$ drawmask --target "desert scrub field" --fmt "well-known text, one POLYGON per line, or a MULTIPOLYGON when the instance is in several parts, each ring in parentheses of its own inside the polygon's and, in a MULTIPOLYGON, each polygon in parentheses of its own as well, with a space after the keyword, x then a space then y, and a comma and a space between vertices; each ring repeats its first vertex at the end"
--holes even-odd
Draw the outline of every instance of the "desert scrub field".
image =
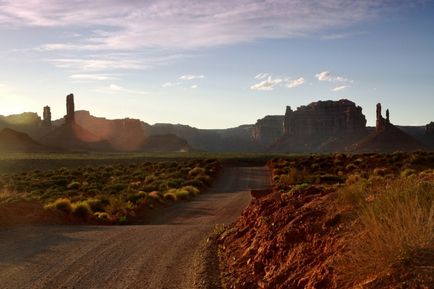
POLYGON ((434 153, 430 152, 424 152, 404 153, 399 152, 391 154, 344 154, 340 153, 328 155, 297 156, 288 158, 275 158, 267 163, 270 168, 272 173, 272 184, 274 189, 282 191, 300 188, 300 186, 317 185, 335 185, 354 182, 359 179, 367 179, 371 180, 387 178, 395 178, 399 176, 407 176, 420 173, 425 170, 434 169, 434 153))
POLYGON ((109 223, 125 223, 140 210, 191 198, 207 189, 212 183, 220 168, 220 162, 211 159, 203 160, 187 160, 181 161, 147 162, 125 165, 90 166, 78 168, 64 168, 53 170, 41 171, 35 170, 21 173, 0 175, 0 205, 8 203, 23 201, 36 201, 42 203, 46 209, 68 216, 84 219, 91 219, 109 223))

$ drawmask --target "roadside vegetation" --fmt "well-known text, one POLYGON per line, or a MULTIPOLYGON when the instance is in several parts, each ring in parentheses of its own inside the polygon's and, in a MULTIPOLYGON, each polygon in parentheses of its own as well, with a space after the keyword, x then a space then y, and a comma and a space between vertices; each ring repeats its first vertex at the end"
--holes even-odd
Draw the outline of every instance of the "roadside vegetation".
POLYGON ((299 156, 272 159, 268 164, 272 173, 273 194, 255 199, 238 220, 219 240, 221 261, 224 265, 223 278, 226 288, 429 288, 434 282, 434 153, 426 152, 403 153, 399 152, 391 154, 360 154, 356 155, 342 154, 299 156))
POLYGON ((182 161, 146 162, 131 164, 108 165, 102 166, 91 166, 76 168, 64 168, 42 171, 36 170, 20 173, 0 175, 0 204, 15 203, 22 201, 39 202, 43 204, 46 210, 52 211, 66 216, 86 220, 99 221, 105 223, 124 223, 141 211, 159 206, 164 206, 174 202, 187 200, 206 190, 212 183, 220 168, 220 163, 212 158, 202 160, 186 160, 182 161))

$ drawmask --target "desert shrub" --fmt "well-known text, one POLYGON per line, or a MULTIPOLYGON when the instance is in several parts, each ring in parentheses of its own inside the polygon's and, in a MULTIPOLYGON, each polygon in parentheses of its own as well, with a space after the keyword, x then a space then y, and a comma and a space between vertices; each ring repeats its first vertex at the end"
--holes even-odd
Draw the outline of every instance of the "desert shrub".
POLYGON ((183 182, 182 186, 191 186, 201 189, 201 190, 206 188, 207 186, 202 181, 197 179, 192 179, 194 180, 188 180, 184 182, 183 182))
POLYGON ((88 203, 85 201, 79 201, 81 202, 74 203, 72 207, 72 214, 77 217, 82 218, 86 218, 91 215, 92 212, 90 207, 88 203))
POLYGON ((384 176, 387 174, 388 170, 385 168, 375 168, 373 171, 374 176, 375 175, 384 176))
POLYGON ((189 199, 190 195, 190 192, 187 190, 183 188, 179 189, 176 189, 175 193, 177 198, 178 199, 182 200, 186 200, 189 199))
POLYGON ((200 175, 204 175, 206 172, 204 168, 200 167, 196 167, 192 169, 188 172, 188 174, 190 177, 194 177, 200 175))
POLYGON ((183 181, 182 179, 178 178, 174 179, 171 179, 167 180, 167 186, 170 188, 179 188, 181 185, 183 181))
POLYGON ((361 277, 380 272, 392 266, 410 261, 415 252, 420 252, 426 250, 432 250, 432 245, 434 241, 434 184, 404 177, 382 187, 382 192, 371 202, 367 202, 359 211, 359 218, 362 225, 362 235, 350 246, 350 250, 345 259, 345 265, 341 268, 344 278, 353 281, 361 277))
POLYGON ((362 179, 357 175, 351 175, 347 180, 347 184, 339 189, 337 196, 338 203, 353 206, 358 207, 364 204, 366 196, 369 194, 369 184, 366 179, 362 179), (349 180, 350 178, 354 178, 354 180, 349 180))
POLYGON ((193 186, 186 186, 182 187, 182 190, 185 190, 189 192, 189 194, 194 196, 199 194, 200 192, 201 191, 197 188, 193 186))
POLYGON ((207 175, 202 174, 195 176, 195 180, 197 180, 201 182, 207 186, 210 186, 211 184, 211 177, 207 175))
POLYGON ((96 198, 89 198, 91 199, 87 199, 86 201, 90 208, 92 212, 104 212, 105 208, 104 202, 100 199, 96 198))
POLYGON ((80 188, 80 183, 76 181, 74 181, 70 182, 67 186, 67 189, 76 190, 80 188))
POLYGON ((73 210, 73 207, 71 203, 70 199, 66 198, 59 198, 53 202, 46 205, 45 208, 52 209, 62 212, 66 214, 70 214, 73 210))
POLYGON ((131 193, 127 195, 126 199, 131 202, 133 203, 137 203, 141 200, 146 198, 147 197, 147 193, 142 191, 140 191, 136 193, 131 193))
POLYGON ((339 183, 343 181, 341 177, 336 175, 327 174, 325 175, 321 175, 320 178, 320 182, 323 183, 339 183))
POLYGON ((148 194, 148 198, 147 199, 150 204, 159 203, 164 204, 164 200, 163 197, 160 192, 157 191, 153 191, 148 194))
POLYGON ((177 201, 177 196, 175 192, 176 190, 174 189, 172 189, 163 194, 164 198, 166 199, 164 200, 173 201, 177 201))
POLYGON ((406 177, 416 174, 416 170, 408 168, 407 168, 403 170, 402 170, 400 174, 402 178, 403 177, 406 177))
POLYGON ((104 221, 109 221, 111 220, 111 216, 108 213, 104 212, 95 212, 94 215, 97 219, 104 221))
POLYGON ((351 163, 347 165, 346 165, 345 169, 348 171, 352 171, 358 168, 355 164, 351 163))
POLYGON ((110 194, 116 194, 121 192, 128 188, 128 184, 123 183, 119 182, 120 183, 114 183, 109 185, 105 187, 105 190, 110 194))

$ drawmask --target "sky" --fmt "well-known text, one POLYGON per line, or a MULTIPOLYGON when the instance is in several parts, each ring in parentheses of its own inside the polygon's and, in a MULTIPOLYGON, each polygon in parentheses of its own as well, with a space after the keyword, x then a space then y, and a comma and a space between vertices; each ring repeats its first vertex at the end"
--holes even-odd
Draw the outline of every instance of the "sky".
POLYGON ((89 110, 93 115, 111 118, 138 118, 149 123, 179 123, 201 128, 225 128, 252 123, 266 115, 283 115, 287 104, 294 109, 314 101, 349 99, 362 107, 369 125, 375 125, 375 104, 381 102, 384 109, 389 108, 391 123, 403 125, 424 125, 434 120, 434 1, 370 0, 357 1, 331 0, 222 0, 218 1, 166 0, 155 1, 81 0, 58 1, 50 0, 0 0, 0 116, 30 111, 41 115, 43 106, 50 105, 54 120, 65 115, 66 94, 74 93, 76 110, 89 110))

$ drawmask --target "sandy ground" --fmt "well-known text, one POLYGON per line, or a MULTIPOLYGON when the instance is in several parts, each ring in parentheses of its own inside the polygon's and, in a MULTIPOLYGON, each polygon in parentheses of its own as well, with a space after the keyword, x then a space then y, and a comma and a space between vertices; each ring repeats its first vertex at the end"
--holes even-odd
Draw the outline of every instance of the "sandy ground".
POLYGON ((198 251, 199 244, 208 236, 216 224, 229 223, 236 219, 250 201, 250 189, 260 189, 269 185, 269 171, 264 167, 244 167, 242 168, 226 168, 210 191, 190 201, 162 211, 146 221, 146 225, 126 226, 47 226, 0 228, 0 287, 4 289, 27 288, 157 288, 163 289, 182 288, 197 288, 197 275, 194 268, 200 255, 198 251))

